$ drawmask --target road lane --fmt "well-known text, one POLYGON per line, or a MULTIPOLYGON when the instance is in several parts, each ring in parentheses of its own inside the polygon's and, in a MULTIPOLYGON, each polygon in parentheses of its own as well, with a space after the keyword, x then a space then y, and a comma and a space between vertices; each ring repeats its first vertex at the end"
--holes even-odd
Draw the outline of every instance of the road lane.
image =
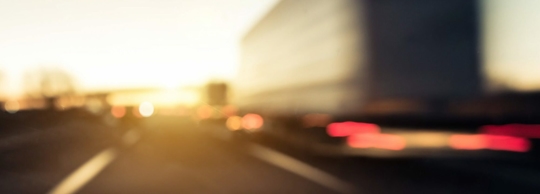
POLYGON ((8 147, 4 147, 0 153, 0 193, 46 193, 63 179, 98 152, 112 145, 117 141, 109 128, 103 128, 103 126, 82 121, 78 121, 67 125, 58 126, 47 128, 41 128, 39 133, 31 132, 31 135, 19 134, 23 138, 8 138, 11 139, 17 139, 17 144, 12 144, 8 147))
POLYGON ((307 179, 340 193, 358 193, 357 189, 348 183, 345 182, 336 177, 329 174, 323 171, 313 167, 292 157, 286 155, 260 145, 253 144, 249 145, 249 149, 248 153, 264 161, 293 173, 307 179))
POLYGON ((102 171, 107 165, 115 159, 117 154, 118 150, 113 148, 109 148, 100 152, 95 156, 91 158, 88 162, 84 163, 83 165, 68 176, 49 192, 51 194, 60 194, 75 193, 89 181, 102 171))
POLYGON ((140 132, 135 129, 131 129, 122 135, 121 142, 124 146, 120 146, 116 144, 100 152, 64 179, 48 193, 53 194, 58 194, 75 193, 83 187, 97 175, 113 161, 117 158, 120 148, 124 148, 132 146, 140 139, 140 132))
POLYGON ((165 134, 153 136, 147 136, 131 149, 125 152, 99 175, 81 190, 81 193, 337 193, 329 189, 280 168, 271 165, 246 154, 243 149, 210 139, 202 134, 189 129, 175 135, 165 134))
MULTIPOLYGON (((44 139, 0 153, 0 193, 45 193, 75 172, 97 154, 109 148, 118 148, 117 157, 79 189, 79 193, 336 193, 335 189, 331 189, 326 185, 291 170, 291 166, 286 166, 271 162, 272 159, 257 156, 250 145, 256 143, 276 154, 265 155, 272 158, 288 158, 302 164, 304 170, 311 168, 310 172, 316 172, 330 178, 354 187, 361 193, 537 193, 538 188, 526 183, 535 181, 508 181, 519 174, 508 174, 509 177, 491 176, 487 173, 479 173, 466 168, 458 169, 448 167, 439 164, 455 161, 427 159, 418 160, 394 159, 374 159, 358 157, 315 157, 277 141, 264 139, 253 142, 237 142, 213 138, 208 134, 203 132, 192 123, 171 118, 169 123, 153 121, 162 124, 154 128, 149 128, 141 134, 129 133, 123 138, 116 138, 98 125, 83 122, 55 132, 60 135, 53 141, 44 141, 44 139), (134 144, 131 148, 125 144, 134 144)), ((482 166, 482 161, 471 162, 463 160, 459 163, 471 166, 482 166)), ((483 171, 500 170, 496 165, 484 165, 483 171)), ((498 161, 486 161, 493 163, 498 161)))
MULTIPOLYGON (((524 181, 526 174, 507 173, 501 175, 503 168, 492 166, 502 165, 509 169, 521 163, 508 164, 503 160, 432 159, 428 158, 418 159, 388 159, 361 157, 318 157, 307 154, 301 150, 295 149, 272 138, 258 139, 257 143, 294 157, 299 160, 341 179, 358 188, 363 192, 368 193, 486 193, 538 193, 540 185, 534 184, 535 180, 524 181), (465 168, 456 169, 455 165, 469 166, 465 168), (481 169, 485 173, 479 173, 471 168, 481 169)), ((530 175, 533 169, 529 167, 530 175)))
POLYGON ((535 187, 516 183, 472 171, 454 169, 439 165, 442 161, 429 159, 377 159, 358 157, 322 157, 312 156, 278 141, 264 138, 255 142, 236 142, 232 139, 214 138, 208 133, 203 133, 196 127, 188 125, 178 125, 174 127, 161 125, 159 129, 151 129, 136 146, 121 154, 118 159, 81 190, 81 193, 149 193, 257 193, 336 193, 335 189, 331 189, 326 185, 296 173, 285 167, 253 154, 252 143, 260 144, 265 149, 277 150, 279 155, 296 160, 336 179, 354 187, 361 193, 507 193, 517 191, 535 193, 535 187))

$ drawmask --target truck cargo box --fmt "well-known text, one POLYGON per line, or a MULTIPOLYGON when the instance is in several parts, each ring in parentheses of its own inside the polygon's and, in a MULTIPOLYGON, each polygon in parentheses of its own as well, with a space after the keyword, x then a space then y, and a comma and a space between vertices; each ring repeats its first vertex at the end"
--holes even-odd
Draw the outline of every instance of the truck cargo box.
POLYGON ((449 100, 473 97, 481 93, 481 81, 478 51, 478 15, 477 2, 469 0, 436 1, 416 0, 409 1, 395 0, 365 0, 361 1, 347 0, 284 0, 278 4, 244 37, 242 44, 242 63, 238 77, 233 86, 234 94, 233 103, 245 112, 254 112, 266 115, 293 116, 311 113, 321 113, 344 117, 348 116, 376 114, 432 114, 444 112, 439 105, 449 100))

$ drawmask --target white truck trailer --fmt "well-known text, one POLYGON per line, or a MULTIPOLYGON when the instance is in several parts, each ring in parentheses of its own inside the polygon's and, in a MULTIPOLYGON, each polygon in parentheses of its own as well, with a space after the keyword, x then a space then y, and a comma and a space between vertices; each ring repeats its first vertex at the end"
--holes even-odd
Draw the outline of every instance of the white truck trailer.
MULTIPOLYGON (((469 149, 467 142, 486 142, 485 136, 453 136, 454 132, 476 132, 474 118, 460 113, 463 109, 459 104, 482 96, 483 87, 481 70, 479 10, 478 1, 471 0, 284 0, 279 3, 248 32, 242 42, 242 63, 238 77, 232 85, 232 103, 239 108, 239 113, 245 118, 234 117, 228 122, 234 129, 273 135, 297 144, 329 153, 354 153, 385 155, 437 154, 444 150, 469 149)), ((495 147, 503 145, 523 145, 519 149, 507 148, 519 152, 527 148, 527 140, 520 139, 513 143, 499 141, 495 147)))
POLYGON ((481 82, 479 70, 477 10, 475 1, 466 0, 448 1, 435 1, 415 0, 411 1, 389 0, 366 0, 362 1, 348 0, 284 0, 266 15, 245 37, 242 43, 242 63, 238 78, 233 85, 234 93, 234 103, 247 112, 257 112, 261 114, 291 117, 312 113, 330 114, 337 117, 354 117, 371 113, 433 113, 433 107, 427 106, 428 102, 437 102, 451 98, 464 98, 478 95, 481 88, 481 82))

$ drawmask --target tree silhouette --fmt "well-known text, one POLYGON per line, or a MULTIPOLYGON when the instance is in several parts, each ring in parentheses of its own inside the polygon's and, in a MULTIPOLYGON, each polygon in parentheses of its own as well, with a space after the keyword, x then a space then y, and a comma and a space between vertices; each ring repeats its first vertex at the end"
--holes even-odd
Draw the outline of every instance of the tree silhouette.
POLYGON ((68 73, 62 69, 54 67, 43 67, 31 70, 25 72, 24 77, 24 88, 28 97, 33 98, 40 98, 45 100, 47 105, 48 109, 54 109, 56 100, 58 97, 74 95, 75 92, 74 87, 75 85, 73 77, 68 73))
POLYGON ((51 98, 59 96, 70 95, 74 94, 75 90, 74 81, 73 77, 68 73, 62 69, 54 67, 43 67, 25 72, 24 79, 24 84, 25 90, 27 95, 31 97, 44 98, 51 98))

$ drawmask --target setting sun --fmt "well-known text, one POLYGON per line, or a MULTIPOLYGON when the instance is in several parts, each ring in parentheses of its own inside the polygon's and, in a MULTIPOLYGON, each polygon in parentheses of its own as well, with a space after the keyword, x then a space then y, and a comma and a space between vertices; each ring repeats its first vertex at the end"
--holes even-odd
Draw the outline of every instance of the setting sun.
POLYGON ((42 66, 58 66, 67 71, 75 77, 78 90, 82 92, 108 90, 130 87, 142 87, 177 88, 181 86, 201 84, 214 77, 226 79, 233 77, 238 65, 238 42, 244 34, 277 0, 252 1, 246 0, 222 1, 164 1, 157 3, 153 1, 139 1, 133 2, 120 0, 102 1, 86 1, 78 2, 59 0, 53 2, 33 0, 3 2, 0 8, 0 22, 2 26, 0 33, 0 71, 9 84, 3 96, 19 95, 23 93, 23 74, 30 69, 42 66))

